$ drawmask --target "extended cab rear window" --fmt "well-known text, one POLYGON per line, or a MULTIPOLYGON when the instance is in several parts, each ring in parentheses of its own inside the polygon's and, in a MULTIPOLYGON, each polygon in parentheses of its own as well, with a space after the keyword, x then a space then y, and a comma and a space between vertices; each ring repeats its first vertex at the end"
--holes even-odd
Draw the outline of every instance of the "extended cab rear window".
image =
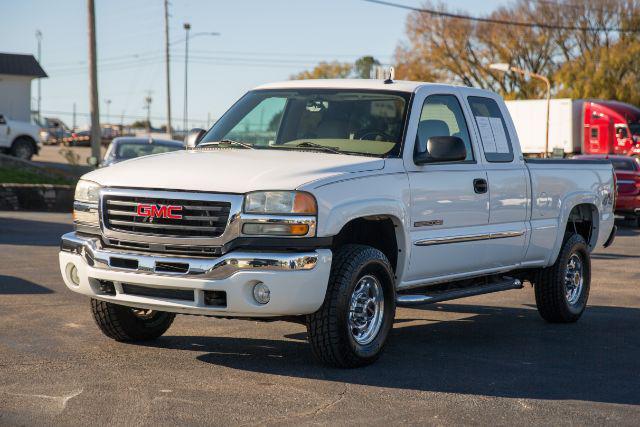
POLYGON ((477 125, 480 134, 481 144, 486 160, 490 162, 510 162, 514 159, 512 143, 504 118, 496 101, 490 98, 472 96, 467 98, 477 125))

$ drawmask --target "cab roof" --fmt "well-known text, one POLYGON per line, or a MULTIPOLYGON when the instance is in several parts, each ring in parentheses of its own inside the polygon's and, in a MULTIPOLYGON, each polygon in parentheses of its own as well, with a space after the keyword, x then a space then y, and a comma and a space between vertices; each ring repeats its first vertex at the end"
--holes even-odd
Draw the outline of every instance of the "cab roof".
POLYGON ((415 92, 419 87, 435 85, 443 87, 459 87, 454 85, 447 84, 407 81, 395 80, 390 83, 384 83, 384 80, 364 79, 310 79, 306 80, 294 80, 265 84, 254 88, 255 90, 276 89, 344 89, 381 90, 407 92, 415 92))

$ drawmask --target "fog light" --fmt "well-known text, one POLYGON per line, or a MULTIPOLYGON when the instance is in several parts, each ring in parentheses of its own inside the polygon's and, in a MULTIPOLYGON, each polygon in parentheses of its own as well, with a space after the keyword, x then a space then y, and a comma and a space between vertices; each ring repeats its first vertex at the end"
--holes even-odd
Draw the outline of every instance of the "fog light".
POLYGON ((253 292, 254 298, 258 303, 263 304, 267 304, 270 300, 270 290, 266 284, 260 282, 254 285, 253 292))
POLYGON ((79 286, 80 282, 78 271, 76 267, 73 263, 68 263, 66 267, 66 271, 67 277, 71 282, 74 286, 79 286))

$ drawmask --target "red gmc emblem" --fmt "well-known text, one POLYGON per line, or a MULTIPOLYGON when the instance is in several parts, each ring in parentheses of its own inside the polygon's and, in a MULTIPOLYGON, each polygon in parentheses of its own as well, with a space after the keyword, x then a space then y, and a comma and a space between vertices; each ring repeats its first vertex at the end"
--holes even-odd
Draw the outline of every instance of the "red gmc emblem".
POLYGON ((138 204, 136 211, 137 215, 142 217, 155 218, 182 219, 182 215, 180 213, 182 210, 182 206, 170 205, 164 205, 138 204))

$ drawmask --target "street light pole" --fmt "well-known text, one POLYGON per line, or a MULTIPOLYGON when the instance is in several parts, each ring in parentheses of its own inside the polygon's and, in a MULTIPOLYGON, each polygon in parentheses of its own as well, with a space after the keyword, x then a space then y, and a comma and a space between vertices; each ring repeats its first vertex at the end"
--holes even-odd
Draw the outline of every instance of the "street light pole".
MULTIPOLYGON (((38 29, 35 34, 37 41, 37 57, 38 63, 42 66, 41 50, 42 32, 38 29)), ((38 123, 42 122, 41 121, 41 78, 38 78, 38 85, 37 108, 37 113, 38 123)))
POLYGON ((189 39, 189 32, 191 28, 190 23, 184 23, 183 27, 186 31, 185 46, 185 66, 184 89, 184 100, 183 123, 183 127, 186 137, 186 132, 188 132, 187 125, 188 127, 188 61, 189 39))
POLYGON ((165 34, 165 61, 166 83, 166 111, 167 117, 166 132, 171 140, 173 137, 171 111, 171 96, 170 73, 170 62, 169 39, 169 21, 168 4, 168 0, 164 0, 164 12, 165 34))
POLYGON ((541 80, 545 83, 547 91, 546 92, 546 125, 545 148, 544 157, 547 158, 549 151, 549 127, 550 111, 551 87, 549 79, 545 76, 503 63, 490 64, 489 68, 495 70, 503 72, 513 72, 518 73, 526 77, 529 77, 541 80))
MULTIPOLYGON (((186 32, 185 43, 185 65, 184 88, 184 99, 183 122, 183 127, 186 133, 188 124, 188 63, 189 41, 190 39, 201 36, 219 36, 221 33, 213 32, 200 32, 190 36, 191 25, 188 23, 184 23, 183 26, 186 32)), ((171 43, 171 45, 182 42, 182 40, 178 40, 171 43)))

